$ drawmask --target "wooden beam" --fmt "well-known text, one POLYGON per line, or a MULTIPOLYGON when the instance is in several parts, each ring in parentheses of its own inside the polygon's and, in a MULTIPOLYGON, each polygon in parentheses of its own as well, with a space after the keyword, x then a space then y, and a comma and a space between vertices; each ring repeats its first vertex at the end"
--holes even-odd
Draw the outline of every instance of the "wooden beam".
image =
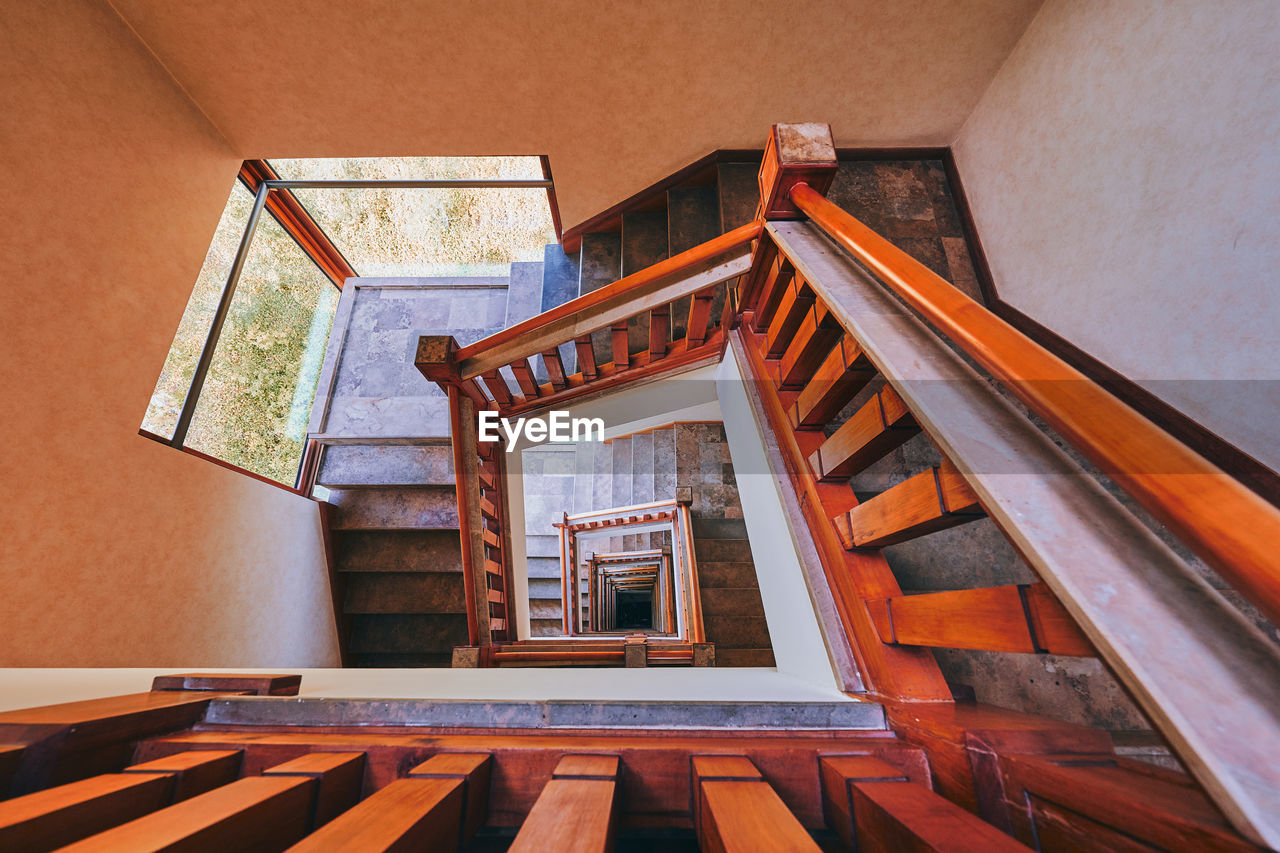
POLYGON ((410 778, 457 779, 463 783, 463 798, 460 842, 466 844, 484 824, 487 818, 493 760, 489 753, 439 753, 433 757, 411 769, 407 775, 410 778))
POLYGON ((513 396, 505 378, 501 374, 498 369, 494 368, 482 374, 480 378, 499 408, 509 406, 513 400, 513 396))
POLYGON ((552 347, 541 354, 552 388, 556 391, 564 390, 566 386, 566 374, 563 362, 558 347, 552 347))
POLYGON ((290 849, 296 853, 326 853, 337 850, 366 851, 418 850, 454 851, 459 843, 464 782, 456 778, 405 778, 394 780, 290 849))
POLYGON ((0 802, 0 849, 14 851, 53 850, 164 808, 170 804, 175 782, 175 774, 160 772, 127 774, 105 774, 51 788, 0 802))
POLYGON ((976 496, 963 477, 949 460, 944 460, 941 465, 906 480, 837 517, 833 521, 846 548, 877 548, 898 543, 984 517, 984 513, 976 496))
POLYGON ((892 388, 886 385, 859 408, 857 412, 828 438, 809 457, 809 465, 820 482, 835 482, 846 480, 882 457, 919 432, 919 428, 907 406, 892 388))
POLYGON ((314 752, 264 770, 263 776, 298 776, 316 780, 312 828, 321 826, 353 806, 360 799, 365 765, 365 754, 361 752, 314 752))
POLYGON ((586 382, 594 381, 597 377, 598 373, 591 336, 588 334, 574 339, 578 364, 581 375, 586 382))
POLYGON ((527 357, 512 363, 510 367, 519 387, 526 398, 537 398, 539 394, 539 387, 534 377, 532 365, 527 357))
POLYGON ((694 756, 692 762, 695 809, 695 825, 701 850, 708 851, 799 851, 816 853, 820 849, 804 827, 746 756, 694 756))
POLYGON ((817 368, 788 411, 791 426, 796 429, 821 429, 837 415, 877 373, 852 336, 845 332, 837 345, 817 368))
POLYGON ((122 773, 170 773, 174 779, 172 802, 188 799, 234 781, 239 775, 243 752, 238 750, 195 750, 178 753, 125 768, 122 773))
POLYGON ((768 328, 783 297, 789 289, 795 270, 789 260, 778 251, 771 240, 766 242, 768 249, 767 254, 772 256, 760 283, 759 303, 752 317, 752 330, 763 333, 768 328))
POLYGON ((1048 653, 1079 656, 1095 656, 1096 652, 1068 614, 1042 583, 928 593, 869 601, 867 605, 884 642, 932 647, 973 649, 1022 653, 1048 653))
POLYGON ((670 304, 653 308, 650 313, 649 336, 649 352, 651 361, 660 359, 666 355, 670 333, 670 304))
POLYGON ((557 766, 552 778, 545 786, 509 849, 513 853, 541 853, 548 850, 564 851, 568 853, 601 853, 611 849, 615 827, 616 792, 619 764, 616 756, 584 756, 566 755, 557 766))
POLYGON ((293 696, 298 694, 302 677, 298 674, 279 674, 195 673, 178 674, 155 676, 151 687, 151 691, 184 690, 206 690, 227 691, 257 695, 293 696))
POLYGON ((862 853, 900 853, 904 851, 954 851, 958 853, 1025 853, 1028 848, 956 804, 918 784, 902 781, 851 781, 850 785, 856 826, 857 849, 862 853))
POLYGON ((697 347, 706 341, 712 303, 715 293, 715 287, 709 287, 695 294, 691 300, 686 329, 686 338, 689 342, 689 347, 697 347))
POLYGON ((630 363, 628 327, 626 320, 613 324, 610 330, 611 352, 615 370, 624 370, 630 367, 630 363))
POLYGON ((259 776, 244 778, 201 795, 149 814, 87 838, 63 849, 76 852, 131 851, 198 848, 205 850, 282 849, 300 840, 309 831, 313 798, 317 783, 314 779, 300 776, 259 776))

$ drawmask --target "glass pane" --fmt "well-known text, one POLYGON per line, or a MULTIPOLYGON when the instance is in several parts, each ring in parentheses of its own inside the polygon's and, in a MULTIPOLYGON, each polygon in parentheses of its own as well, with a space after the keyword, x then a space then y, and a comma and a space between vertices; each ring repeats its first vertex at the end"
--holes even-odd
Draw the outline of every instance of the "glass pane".
MULTIPOLYGON (((541 261, 545 244, 556 242, 546 189, 370 190, 310 189, 293 192, 361 276, 458 276, 507 275, 511 261, 541 261)), ((474 157, 470 158, 395 158, 284 160, 271 161, 282 176, 313 179, 542 179, 538 157, 474 157)))
POLYGON ((155 388, 142 425, 143 429, 167 438, 172 437, 201 351, 252 206, 253 196, 237 180, 232 190, 155 388))
POLYGON ((294 191, 295 195, 361 276, 507 276, 512 261, 541 261, 546 244, 556 242, 545 189, 469 189, 351 190, 315 189, 294 191))
POLYGON ((539 180, 543 178, 540 158, 536 156, 509 156, 505 157, 397 157, 375 158, 310 158, 274 159, 269 162, 283 179, 520 179, 539 180))
POLYGON ((295 484, 312 405, 339 292, 272 217, 262 217, 236 291, 185 445, 286 485, 295 484))

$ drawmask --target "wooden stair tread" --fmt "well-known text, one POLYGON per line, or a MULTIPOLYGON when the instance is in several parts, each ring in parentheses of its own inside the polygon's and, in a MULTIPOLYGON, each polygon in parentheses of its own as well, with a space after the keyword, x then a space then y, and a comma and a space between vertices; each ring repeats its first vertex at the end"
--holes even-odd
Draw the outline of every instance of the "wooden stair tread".
POLYGON ((463 801, 463 783, 457 779, 433 778, 406 778, 393 781, 291 847, 291 851, 361 851, 407 849, 453 850, 458 845, 463 801))

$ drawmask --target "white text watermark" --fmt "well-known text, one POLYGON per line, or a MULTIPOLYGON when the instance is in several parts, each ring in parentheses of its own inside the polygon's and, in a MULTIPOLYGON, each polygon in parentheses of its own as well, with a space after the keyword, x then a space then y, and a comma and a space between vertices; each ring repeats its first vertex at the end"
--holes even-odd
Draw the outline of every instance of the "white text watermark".
POLYGON ((547 441, 558 442, 604 440, 604 421, 600 418, 575 418, 565 411, 552 411, 544 418, 526 419, 522 417, 508 419, 493 411, 483 411, 479 413, 478 437, 481 442, 497 442, 505 434, 507 441, 506 452, 512 452, 521 434, 530 442, 535 443, 547 441))

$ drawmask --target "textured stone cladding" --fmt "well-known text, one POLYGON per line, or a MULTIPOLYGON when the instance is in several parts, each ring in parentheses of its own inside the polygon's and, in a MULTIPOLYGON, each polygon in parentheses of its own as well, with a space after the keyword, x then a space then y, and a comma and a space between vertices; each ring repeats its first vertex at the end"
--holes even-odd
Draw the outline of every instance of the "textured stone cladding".
POLYGON ((841 161, 833 183, 827 194, 829 199, 975 299, 982 299, 973 263, 942 162, 937 160, 884 160, 880 161, 841 161))

